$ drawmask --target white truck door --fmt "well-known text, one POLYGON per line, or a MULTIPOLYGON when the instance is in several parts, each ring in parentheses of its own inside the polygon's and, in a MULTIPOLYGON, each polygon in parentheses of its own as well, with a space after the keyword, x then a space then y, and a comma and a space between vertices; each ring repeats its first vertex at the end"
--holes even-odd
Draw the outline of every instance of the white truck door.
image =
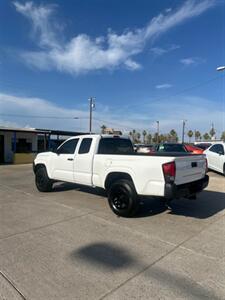
POLYGON ((78 143, 79 139, 80 138, 74 138, 76 139, 72 139, 68 140, 60 146, 57 150, 56 156, 54 157, 53 164, 53 169, 52 173, 53 175, 53 179, 56 179, 64 181, 74 182, 74 159, 76 147, 78 143))
POLYGON ((92 185, 92 171, 94 154, 93 153, 93 146, 94 148, 93 138, 86 137, 88 138, 83 138, 80 144, 77 154, 75 155, 74 164, 74 181, 81 184, 88 185, 92 185))

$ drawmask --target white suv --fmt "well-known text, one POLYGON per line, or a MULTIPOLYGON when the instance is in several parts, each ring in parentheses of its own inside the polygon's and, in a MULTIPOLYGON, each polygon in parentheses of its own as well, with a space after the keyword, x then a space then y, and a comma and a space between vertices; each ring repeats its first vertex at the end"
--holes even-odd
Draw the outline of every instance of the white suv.
POLYGON ((209 148, 204 151, 204 155, 205 153, 207 158, 208 164, 208 168, 216 171, 221 173, 225 175, 225 143, 221 142, 219 143, 215 143, 209 147, 209 148))

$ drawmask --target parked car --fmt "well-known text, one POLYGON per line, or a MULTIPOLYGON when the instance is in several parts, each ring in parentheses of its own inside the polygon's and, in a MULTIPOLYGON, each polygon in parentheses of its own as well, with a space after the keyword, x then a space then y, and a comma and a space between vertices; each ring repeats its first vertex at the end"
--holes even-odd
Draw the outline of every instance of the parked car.
POLYGON ((139 145, 137 148, 136 152, 139 153, 150 153, 155 152, 154 145, 150 145, 146 144, 147 145, 142 144, 144 145, 139 145))
POLYGON ((194 154, 203 154, 204 150, 198 147, 188 144, 184 144, 185 149, 189 152, 190 152, 194 154))
POLYGON ((221 143, 215 143, 208 148, 208 149, 204 151, 204 155, 205 153, 207 158, 208 164, 208 168, 221 173, 225 175, 225 143, 219 142, 221 143))
POLYGON ((156 151, 159 152, 180 152, 184 153, 186 152, 194 154, 203 154, 203 150, 194 146, 188 144, 170 143, 163 143, 165 144, 160 144, 155 147, 156 151))
POLYGON ((126 217, 134 215, 138 207, 138 196, 140 195, 164 197, 165 199, 170 200, 174 198, 185 197, 189 198, 194 196, 208 185, 208 177, 206 174, 206 160, 204 155, 197 156, 186 153, 158 153, 147 155, 148 156, 134 152, 132 143, 128 138, 109 135, 84 135, 70 138, 66 141, 55 152, 46 152, 38 154, 34 161, 33 169, 35 174, 35 181, 37 189, 42 192, 46 192, 51 191, 54 182, 59 181, 70 182, 89 186, 102 188, 107 191, 109 206, 115 214, 126 217))
POLYGON ((212 144, 213 143, 195 143, 195 145, 193 145, 204 150, 208 149, 212 144))
POLYGON ((155 146, 155 150, 156 152, 167 153, 167 152, 171 153, 173 152, 186 153, 188 152, 183 144, 175 143, 161 143, 163 144, 159 144, 155 146))

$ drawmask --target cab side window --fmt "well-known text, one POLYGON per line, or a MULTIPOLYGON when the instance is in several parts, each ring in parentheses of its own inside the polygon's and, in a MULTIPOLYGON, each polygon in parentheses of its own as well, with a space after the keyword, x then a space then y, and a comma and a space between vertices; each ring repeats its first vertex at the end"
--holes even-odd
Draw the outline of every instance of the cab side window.
POLYGON ((84 154, 89 152, 90 150, 90 149, 92 142, 92 138, 84 138, 81 143, 80 145, 79 152, 77 153, 82 154, 84 154))
POLYGON ((57 153, 60 154, 74 154, 75 152, 76 147, 79 140, 80 139, 72 139, 70 140, 65 142, 62 146, 58 148, 57 153))

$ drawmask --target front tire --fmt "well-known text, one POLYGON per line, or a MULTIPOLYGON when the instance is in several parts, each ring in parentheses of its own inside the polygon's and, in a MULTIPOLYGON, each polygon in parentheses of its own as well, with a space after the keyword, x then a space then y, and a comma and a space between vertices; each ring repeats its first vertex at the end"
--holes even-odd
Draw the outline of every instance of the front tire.
POLYGON ((53 182, 52 181, 48 176, 47 172, 45 167, 39 167, 35 174, 35 181, 37 189, 41 192, 50 192, 52 189, 53 182))
POLYGON ((133 184, 130 180, 122 179, 120 179, 112 184, 109 189, 108 194, 108 199, 109 205, 112 211, 117 215, 123 217, 130 217, 134 216, 138 209, 139 204, 138 200, 138 196, 136 192, 135 188, 133 184))

